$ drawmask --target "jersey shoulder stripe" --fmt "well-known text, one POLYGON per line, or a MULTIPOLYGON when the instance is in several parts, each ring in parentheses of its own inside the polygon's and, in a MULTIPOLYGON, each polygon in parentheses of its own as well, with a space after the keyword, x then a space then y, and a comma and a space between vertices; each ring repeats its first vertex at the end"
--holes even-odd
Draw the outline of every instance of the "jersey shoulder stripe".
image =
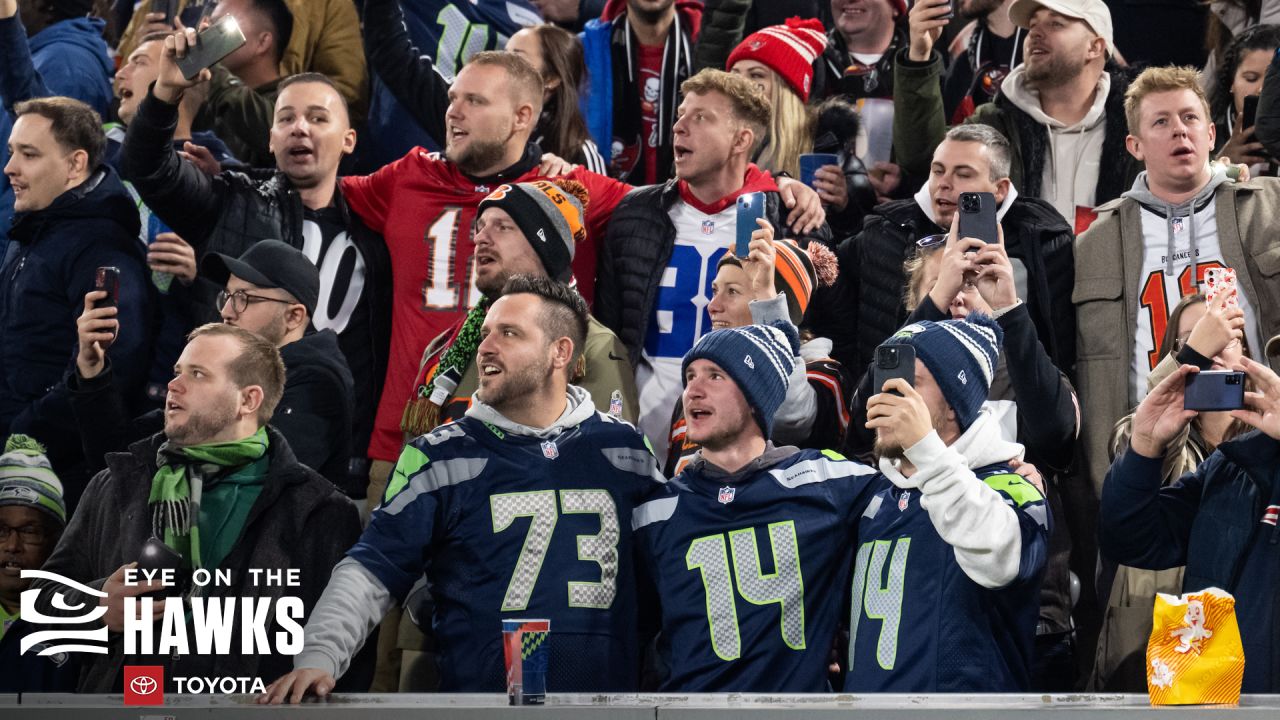
POLYGON ((679 498, 678 494, 649 501, 634 508, 632 512, 632 532, 636 531, 648 525, 669 520, 674 514, 678 504, 679 498))
POLYGON ((804 485, 838 479, 877 474, 877 470, 858 462, 845 459, 836 452, 806 450, 798 453, 783 465, 770 470, 769 474, 776 482, 784 487, 793 489, 804 485))

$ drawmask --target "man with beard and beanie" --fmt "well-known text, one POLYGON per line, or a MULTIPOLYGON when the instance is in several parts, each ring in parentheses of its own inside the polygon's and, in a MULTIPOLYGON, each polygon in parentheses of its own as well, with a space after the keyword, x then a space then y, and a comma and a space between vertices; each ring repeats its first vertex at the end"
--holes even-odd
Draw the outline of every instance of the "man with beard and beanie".
MULTIPOLYGON (((426 347, 413 394, 406 407, 401 429, 413 438, 426 433, 443 423, 462 419, 480 380, 475 360, 485 315, 492 303, 502 296, 503 288, 514 275, 540 276, 567 283, 571 280, 571 264, 577 243, 585 239, 584 209, 589 203, 585 187, 571 180, 537 181, 500 186, 479 204, 474 233, 477 286, 484 296, 454 327, 437 337, 426 347)), ((597 410, 634 423, 637 413, 637 390, 626 350, 614 333, 589 316, 586 339, 578 366, 573 369, 571 381, 590 393, 597 410)))
MULTIPOLYGON (((123 635, 125 598, 161 589, 161 582, 126 584, 126 570, 133 568, 149 538, 156 538, 182 557, 178 589, 184 594, 156 602, 152 618, 159 619, 168 603, 185 603, 192 592, 233 603, 246 596, 273 603, 283 596, 300 597, 308 617, 334 566, 360 534, 359 514, 353 503, 322 476, 299 463, 282 434, 267 424, 283 393, 285 371, 278 350, 266 340, 230 324, 208 324, 194 330, 175 367, 164 410, 164 430, 106 458, 108 467, 96 476, 44 569, 107 594, 100 600, 46 578, 35 581, 42 613, 67 615, 66 607, 106 606, 102 621, 108 630, 107 653, 93 655, 81 677, 79 692, 120 693, 124 665, 163 665, 169 685, 174 677, 272 677, 288 669, 289 656, 279 653, 126 655, 123 635), (195 569, 228 572, 233 582, 196 588, 187 579, 195 569), (250 569, 266 572, 297 572, 297 586, 256 584, 250 569), (66 597, 67 605, 47 609, 55 592, 66 597)), ((237 622, 230 630, 231 647, 241 647, 251 626, 237 622)), ((273 619, 264 630, 269 638, 286 629, 273 619)))
POLYGON ((631 518, 645 573, 652 578, 661 610, 660 654, 667 672, 659 684, 663 692, 829 692, 828 663, 838 635, 857 525, 878 487, 874 469, 846 460, 834 452, 775 445, 769 438, 795 364, 798 341, 793 325, 781 320, 776 324, 717 329, 702 337, 682 359, 687 436, 701 447, 663 494, 636 509, 631 518))
POLYGON ((1030 687, 1041 580, 1046 564, 1049 514, 1042 492, 1009 469, 1012 461, 1022 459, 1023 446, 1002 439, 998 422, 984 405, 995 371, 1003 332, 988 316, 971 314, 965 320, 925 321, 906 326, 882 345, 915 352, 914 381, 892 378, 868 401, 867 427, 875 430, 879 469, 886 480, 859 520, 852 583, 849 650, 845 692, 1024 692, 1030 687))
MULTIPOLYGON (((271 423, 289 443, 300 463, 314 469, 352 496, 364 488, 348 484, 347 464, 350 457, 353 381, 335 333, 330 330, 313 331, 310 324, 320 290, 319 271, 303 252, 276 240, 265 240, 251 246, 238 258, 211 252, 201 265, 204 276, 223 287, 216 304, 224 323, 250 331, 278 348, 287 373, 283 391, 271 423)), ((147 413, 130 422, 111 389, 110 378, 114 366, 102 344, 117 328, 111 309, 92 307, 99 295, 90 293, 78 325, 79 338, 76 371, 67 378, 86 453, 95 471, 102 468, 107 453, 126 449, 132 442, 160 431, 165 416, 162 409, 147 413)))
POLYGON ((20 576, 22 571, 41 569, 66 527, 67 513, 60 482, 38 442, 24 435, 11 435, 6 442, 0 460, 0 665, 7 670, 0 674, 0 692, 11 693, 34 692, 72 692, 76 687, 80 666, 80 654, 63 652, 40 656, 49 643, 36 643, 25 653, 21 653, 21 643, 38 627, 20 617, 21 595, 33 582, 20 576))
MULTIPOLYGON (((990 125, 1009 139, 1012 155, 1011 180, 1025 196, 1047 200, 1079 235, 1095 218, 1095 207, 1116 198, 1130 186, 1142 167, 1125 152, 1124 94, 1131 76, 1114 63, 1115 49, 1110 11, 1103 0, 1015 0, 1008 9, 1011 21, 1027 31, 1023 42, 1024 62, 1005 77, 994 100, 976 109, 965 121, 990 125)), ((897 104, 894 127, 895 153, 907 176, 922 176, 928 172, 931 154, 946 133, 947 123, 940 82, 942 60, 924 48, 926 33, 921 32, 915 56, 928 58, 925 71, 899 72, 895 93, 897 104)), ((906 57, 903 68, 910 68, 911 59, 906 57)))
POLYGON ((416 439, 404 449, 386 492, 363 535, 338 566, 305 630, 305 643, 291 673, 273 682, 259 703, 299 702, 310 692, 325 697, 383 615, 407 596, 424 573, 434 602, 430 617, 438 648, 441 692, 499 692, 505 689, 501 627, 506 618, 549 618, 547 687, 557 692, 634 692, 639 678, 638 610, 630 519, 634 508, 662 488, 661 476, 643 437, 629 424, 596 410, 587 392, 568 383, 587 334, 587 304, 570 286, 547 277, 513 276, 485 316, 477 351, 478 389, 464 417, 416 439))

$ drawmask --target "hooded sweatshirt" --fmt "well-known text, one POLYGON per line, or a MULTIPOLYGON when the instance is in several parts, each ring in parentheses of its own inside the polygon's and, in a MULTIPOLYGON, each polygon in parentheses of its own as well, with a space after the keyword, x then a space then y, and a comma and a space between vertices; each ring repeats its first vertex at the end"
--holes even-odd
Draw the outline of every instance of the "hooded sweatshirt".
POLYGON ((1097 202, 1096 193, 1106 129, 1105 104, 1111 88, 1111 77, 1106 71, 1100 74, 1091 108, 1081 120, 1069 126, 1047 115, 1041 107, 1039 92, 1028 85, 1024 64, 1013 70, 1001 85, 1001 91, 1013 104, 1047 129, 1049 140, 1047 156, 1044 165, 1041 197, 1052 204, 1057 211, 1070 222, 1076 218, 1078 208, 1093 208, 1097 202))
POLYGON ((304 647, 294 666, 320 668, 340 677, 370 632, 394 603, 405 600, 425 572, 433 604, 432 625, 439 649, 442 692, 498 692, 503 688, 501 620, 522 617, 550 619, 548 686, 562 692, 635 691, 639 658, 634 557, 629 522, 634 508, 664 487, 651 455, 632 426, 597 412, 587 391, 569 385, 565 412, 546 428, 533 428, 511 421, 476 397, 463 420, 443 425, 406 447, 367 529, 335 571, 306 626, 304 647))
POLYGON ((904 451, 916 470, 909 478, 900 473, 899 463, 882 457, 878 466, 888 482, 872 499, 859 520, 853 576, 848 675, 843 689, 853 692, 1006 692, 1026 690, 1030 682, 1031 658, 1039 607, 1039 590, 1047 556, 1048 508, 1039 490, 1008 470, 1008 461, 1022 458, 1023 446, 1003 440, 995 419, 985 407, 971 426, 948 447, 934 431, 904 451))
MULTIPOLYGON (((1146 171, 1139 174, 1130 190, 1121 196, 1139 202, 1143 242, 1143 257, 1137 295, 1139 301, 1131 373, 1131 388, 1138 402, 1147 394, 1147 376, 1159 361, 1158 346, 1165 333, 1169 314, 1182 297, 1202 290, 1205 269, 1227 267, 1220 245, 1215 200, 1217 186, 1229 181, 1224 171, 1215 165, 1209 181, 1194 197, 1178 205, 1171 204, 1154 195, 1148 187, 1146 171)), ((1240 288, 1238 300, 1246 320, 1245 333, 1250 347, 1256 349, 1263 347, 1256 313, 1250 298, 1240 288)))

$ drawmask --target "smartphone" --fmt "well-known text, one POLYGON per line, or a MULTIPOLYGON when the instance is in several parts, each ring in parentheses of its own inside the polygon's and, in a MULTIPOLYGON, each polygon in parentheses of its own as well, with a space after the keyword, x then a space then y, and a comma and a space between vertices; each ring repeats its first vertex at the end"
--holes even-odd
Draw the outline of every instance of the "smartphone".
MULTIPOLYGON (((905 344, 884 344, 876 348, 874 357, 872 381, 874 394, 880 394, 886 381, 896 378, 901 378, 914 387, 915 366, 916 354, 913 346, 905 344)), ((894 395, 902 395, 896 391, 889 391, 894 395)))
POLYGON ((1259 95, 1249 95, 1244 98, 1242 116, 1240 127, 1246 129, 1252 128, 1255 124, 1259 99, 1259 95))
POLYGON ((196 0, 187 5, 178 16, 184 27, 190 27, 199 30, 201 21, 209 14, 216 3, 196 0))
POLYGON ((203 70, 218 62, 245 44, 246 40, 234 16, 227 15, 197 34, 196 45, 188 48, 186 56, 176 61, 186 80, 192 80, 203 70))
POLYGON ((178 0, 151 0, 149 13, 164 13, 164 23, 173 28, 178 0))
POLYGON ((746 258, 749 253, 749 247, 752 233, 759 228, 756 220, 764 217, 765 209, 765 197, 763 192, 754 192, 741 195, 737 202, 735 255, 740 258, 746 258))
MULTIPOLYGON (((183 558, 180 554, 168 546, 159 538, 153 536, 144 543, 137 561, 137 569, 156 572, 167 570, 174 571, 169 574, 176 578, 182 576, 183 558)), ((148 594, 165 595, 178 595, 182 594, 181 582, 161 588, 148 594)))
POLYGON ((944 2, 938 2, 933 4, 940 5, 944 4, 948 6, 948 12, 938 17, 937 19, 942 19, 949 20, 954 18, 955 14, 955 9, 954 0, 947 0, 944 2))
POLYGON ((1184 394, 1184 409, 1202 411, 1224 411, 1244 408, 1244 372, 1224 370, 1203 370, 1187 376, 1184 394))
POLYGON ((120 269, 113 266, 104 266, 96 268, 94 290, 102 290, 107 292, 107 297, 96 302, 94 308, 114 307, 118 304, 120 269))
POLYGON ((999 244, 999 236, 996 215, 998 209, 994 194, 986 192, 966 192, 960 194, 959 203, 958 238, 970 237, 982 240, 989 244, 999 244))
POLYGON ((1239 307, 1238 296, 1236 292, 1236 274, 1233 268, 1215 268, 1207 268, 1204 275, 1204 280, 1206 287, 1206 300, 1211 305, 1219 295, 1227 295, 1226 307, 1239 307))
POLYGON ((836 153, 815 153, 804 153, 799 156, 800 170, 800 181, 805 185, 812 188, 816 171, 820 168, 829 165, 840 165, 840 160, 836 153))

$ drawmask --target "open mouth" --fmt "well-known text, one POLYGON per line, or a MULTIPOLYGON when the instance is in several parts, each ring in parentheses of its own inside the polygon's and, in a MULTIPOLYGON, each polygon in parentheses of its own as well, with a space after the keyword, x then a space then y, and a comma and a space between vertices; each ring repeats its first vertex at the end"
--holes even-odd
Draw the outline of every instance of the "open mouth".
POLYGON ((166 414, 171 414, 183 410, 182 406, 172 401, 168 401, 165 406, 165 410, 166 414))
POLYGON ((944 210, 949 209, 956 207, 956 202, 943 198, 935 198, 934 202, 939 208, 944 210))
POLYGON ((11 560, 0 563, 0 570, 5 571, 5 574, 15 575, 19 574, 21 570, 25 569, 25 567, 16 561, 11 560))
POLYGON ((688 158, 691 154, 692 150, 685 146, 677 145, 673 147, 675 161, 678 162, 688 158))
POLYGON ((695 408, 687 411, 686 414, 687 418, 692 421, 700 421, 709 418, 712 414, 711 410, 703 408, 695 408))
POLYGON ((712 319, 712 325, 713 329, 719 329, 731 327, 729 322, 724 320, 712 319))
POLYGON ((119 91, 119 95, 120 99, 124 100, 128 100, 133 99, 134 95, 133 91, 126 87, 121 87, 119 91))
POLYGON ((479 368, 480 374, 484 377, 492 377, 501 373, 502 371, 500 367, 491 363, 481 364, 479 368))
POLYGON ((1172 156, 1175 157, 1190 156, 1194 155, 1194 148, 1184 146, 1178 148, 1173 151, 1172 156))
POLYGON ((312 158, 314 155, 314 151, 310 148, 303 146, 299 146, 288 149, 287 153, 291 160, 304 160, 312 158))
POLYGON ((497 262, 497 258, 488 254, 477 254, 475 257, 475 263, 477 268, 488 266, 497 262))

